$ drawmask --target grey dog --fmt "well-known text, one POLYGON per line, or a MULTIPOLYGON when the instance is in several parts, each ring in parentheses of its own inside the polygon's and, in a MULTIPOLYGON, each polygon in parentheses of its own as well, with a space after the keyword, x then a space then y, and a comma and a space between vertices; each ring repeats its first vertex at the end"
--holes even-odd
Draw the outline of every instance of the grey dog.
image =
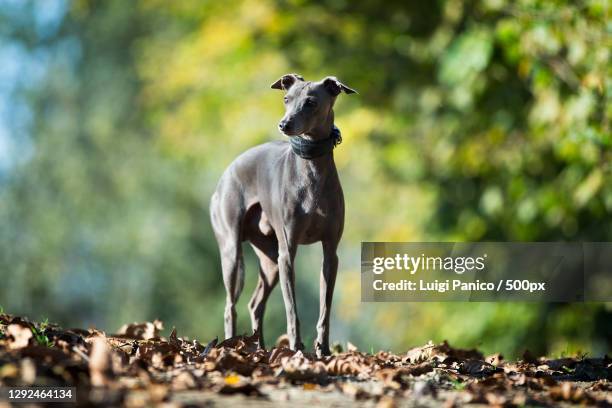
POLYGON ((318 356, 329 354, 330 312, 338 265, 337 248, 344 228, 344 198, 333 157, 333 149, 339 138, 339 131, 334 125, 333 105, 340 92, 356 93, 333 76, 317 82, 306 81, 298 74, 286 74, 270 87, 286 91, 284 99, 286 113, 277 127, 291 140, 270 142, 247 150, 231 163, 222 176, 212 197, 210 208, 212 224, 220 251, 224 283, 227 293, 224 319, 226 339, 236 335, 236 314, 235 307, 244 284, 244 267, 241 242, 248 240, 259 258, 259 281, 248 305, 254 333, 258 333, 259 347, 264 347, 262 324, 266 302, 279 277, 286 312, 287 330, 291 349, 303 349, 296 307, 294 261, 298 245, 322 242, 323 261, 320 279, 320 307, 315 348, 318 356))

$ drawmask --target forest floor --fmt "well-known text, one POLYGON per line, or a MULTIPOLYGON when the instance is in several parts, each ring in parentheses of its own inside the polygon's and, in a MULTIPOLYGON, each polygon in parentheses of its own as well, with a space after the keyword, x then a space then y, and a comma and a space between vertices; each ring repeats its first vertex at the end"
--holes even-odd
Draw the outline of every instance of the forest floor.
MULTIPOLYGON (((447 344, 429 344, 398 354, 383 351, 373 354, 358 351, 350 344, 346 351, 336 350, 332 356, 319 359, 309 353, 295 352, 283 346, 282 341, 270 350, 260 350, 254 337, 240 336, 220 342, 216 340, 205 343, 178 337, 174 329, 167 338, 159 336, 163 326, 159 321, 125 325, 117 334, 107 334, 95 329, 64 329, 52 324, 31 322, 23 318, 0 313, 0 387, 37 386, 76 387, 77 404, 91 406, 220 406, 249 404, 255 406, 342 406, 419 407, 479 405, 506 406, 612 406, 612 361, 611 357, 591 358, 584 357, 551 359, 525 354, 520 361, 505 361, 501 355, 485 356, 477 350, 456 349, 447 344)), ((0 401, 0 407, 9 406, 7 401, 0 401)))

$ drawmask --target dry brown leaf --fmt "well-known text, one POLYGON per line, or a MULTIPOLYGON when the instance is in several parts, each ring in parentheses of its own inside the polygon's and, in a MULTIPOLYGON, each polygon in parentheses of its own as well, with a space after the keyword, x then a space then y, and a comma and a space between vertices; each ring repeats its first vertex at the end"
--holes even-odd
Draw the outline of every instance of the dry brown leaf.
POLYGON ((157 404, 167 400, 170 394, 170 390, 166 385, 160 384, 150 384, 147 388, 149 395, 150 400, 152 403, 157 404))
POLYGON ((290 380, 297 381, 304 381, 317 382, 327 378, 327 373, 325 365, 320 361, 312 362, 305 357, 300 350, 290 357, 284 357, 280 359, 280 368, 277 372, 277 376, 282 376, 290 380))
POLYGON ((357 400, 365 399, 369 397, 369 395, 363 388, 356 385, 352 383, 347 382, 341 384, 341 388, 343 393, 348 395, 357 400))
POLYGON ((19 375, 19 369, 15 364, 9 363, 10 364, 5 364, 1 366, 0 367, 0 379, 15 378, 19 375))
POLYGON ((563 382, 558 386, 553 387, 549 391, 550 396, 557 401, 567 401, 569 402, 586 404, 587 403, 592 403, 596 400, 588 394, 585 390, 576 386, 569 382, 563 382))
POLYGON ((538 362, 538 360, 535 355, 528 350, 525 350, 525 351, 522 356, 524 362, 531 364, 537 364, 538 362))
POLYGON ((494 366, 498 366, 502 363, 503 359, 503 357, 500 353, 496 353, 486 357, 485 361, 490 364, 494 366))
POLYGON ((552 360, 526 355, 524 361, 505 362, 499 354, 485 358, 476 350, 455 349, 445 342, 417 347, 402 356, 385 351, 369 354, 360 352, 349 343, 348 351, 319 359, 313 354, 297 352, 279 346, 269 351, 260 348, 256 336, 237 336, 217 344, 214 340, 205 347, 196 341, 179 338, 174 327, 167 339, 159 336, 160 322, 126 325, 119 336, 107 337, 98 330, 65 330, 53 325, 46 327, 45 334, 54 343, 50 348, 33 342, 31 327, 39 327, 24 319, 2 315, 0 329, 6 334, 0 341, 0 383, 36 383, 41 380, 83 387, 92 404, 145 406, 169 404, 170 392, 187 390, 213 391, 225 394, 240 393, 251 396, 262 396, 260 389, 298 387, 301 392, 338 390, 352 398, 366 398, 381 405, 403 404, 406 398, 432 397, 438 404, 437 396, 441 387, 449 406, 470 402, 497 406, 575 404, 607 406, 612 403, 610 379, 612 368, 612 361, 607 357, 597 359, 569 358, 552 360), (452 390, 451 381, 464 384, 465 391, 452 390), (592 383, 578 386, 576 381, 592 379, 592 383))
POLYGON ((91 344, 91 352, 89 358, 89 371, 91 380, 91 384, 95 387, 99 387, 107 385, 109 378, 112 374, 111 367, 112 367, 111 354, 111 350, 104 337, 95 337, 90 340, 91 344))
POLYGON ((438 345, 433 344, 430 340, 425 346, 414 348, 408 351, 404 360, 413 363, 435 360, 442 362, 446 361, 448 359, 457 360, 472 359, 483 360, 484 356, 478 351, 474 349, 469 350, 452 348, 446 341, 438 345))
POLYGON ((29 326, 25 326, 20 324, 9 324, 6 329, 6 333, 9 339, 8 345, 9 349, 19 349, 27 347, 29 343, 33 336, 32 330, 29 326))
POLYGON ((487 375, 492 374, 496 370, 494 366, 484 361, 472 359, 461 362, 459 369, 459 373, 460 372, 464 374, 475 375, 487 375))
POLYGON ((26 384, 31 385, 35 382, 37 370, 34 361, 30 358, 25 357, 21 361, 20 367, 21 375, 21 380, 26 384))
POLYGON ((268 361, 270 365, 280 364, 281 359, 285 357, 289 357, 293 356, 296 352, 288 348, 282 347, 277 347, 272 350, 269 357, 268 361))
POLYGON ((244 377, 233 375, 231 375, 224 378, 217 389, 217 392, 224 394, 244 394, 250 396, 255 396, 262 397, 263 395, 255 384, 252 383, 248 377, 244 377))
POLYGON ((309 383, 307 382, 303 384, 303 388, 305 391, 309 391, 317 389, 318 385, 313 383, 309 383))
POLYGON ((218 348, 222 348, 233 349, 239 352, 251 353, 256 352, 259 348, 259 339, 257 334, 250 336, 236 336, 225 340, 216 346, 218 348))
POLYGON ((275 347, 278 348, 287 348, 287 350, 290 346, 289 336, 286 334, 282 334, 284 335, 279 336, 275 343, 275 347))
POLYGON ((196 379, 192 373, 188 371, 181 371, 172 381, 172 388, 175 390, 186 390, 195 388, 197 385, 196 379))
POLYGON ((395 408, 397 405, 394 398, 386 396, 383 396, 379 401, 376 406, 376 408, 395 408))
POLYGON ((489 392, 485 394, 485 398, 488 404, 493 407, 501 407, 505 406, 507 402, 507 398, 501 394, 489 392))
POLYGON ((163 330, 163 324, 160 320, 156 320, 153 322, 133 323, 124 325, 118 331, 117 335, 128 338, 142 340, 147 340, 151 339, 158 338, 161 330, 163 330))
POLYGON ((251 364, 247 359, 240 354, 232 350, 226 349, 222 349, 214 362, 213 369, 225 372, 231 371, 245 376, 250 376, 255 368, 255 365, 251 364))
POLYGON ((590 386, 589 389, 593 391, 612 391, 612 383, 610 382, 606 379, 602 379, 597 381, 590 386))

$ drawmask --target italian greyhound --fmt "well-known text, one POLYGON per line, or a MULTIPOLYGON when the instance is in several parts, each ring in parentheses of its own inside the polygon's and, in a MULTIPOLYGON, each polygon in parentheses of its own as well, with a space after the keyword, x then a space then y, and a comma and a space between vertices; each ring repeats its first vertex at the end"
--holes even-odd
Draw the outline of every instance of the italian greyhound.
POLYGON ((271 88, 285 91, 284 103, 286 112, 278 125, 279 130, 291 140, 270 142, 247 150, 231 163, 222 176, 212 197, 210 207, 212 224, 220 251, 224 284, 227 292, 224 320, 225 337, 230 338, 236 335, 236 314, 235 307, 244 284, 244 267, 241 242, 249 241, 259 259, 259 280, 248 306, 254 333, 258 334, 259 347, 264 347, 262 327, 266 301, 279 279, 286 312, 287 332, 291 349, 300 350, 304 348, 301 338, 296 306, 294 261, 298 245, 322 242, 323 260, 320 281, 320 308, 315 349, 318 356, 330 354, 329 343, 330 312, 338 265, 337 248, 344 228, 344 199, 332 152, 339 139, 339 131, 334 125, 333 107, 337 96, 342 92, 349 94, 356 92, 331 76, 317 82, 306 81, 298 74, 287 74, 272 84, 271 88))

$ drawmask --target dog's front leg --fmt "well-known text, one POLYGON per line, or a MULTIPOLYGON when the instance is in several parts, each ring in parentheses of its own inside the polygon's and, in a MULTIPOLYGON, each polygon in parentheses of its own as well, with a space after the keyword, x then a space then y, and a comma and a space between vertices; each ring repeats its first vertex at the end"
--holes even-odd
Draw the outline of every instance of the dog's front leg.
POLYGON ((315 350, 318 357, 330 354, 329 342, 330 322, 330 316, 334 289, 338 266, 338 258, 336 253, 337 247, 337 242, 323 241, 323 262, 320 280, 320 313, 317 328, 317 339, 315 345, 315 350))
POLYGON ((299 323, 299 319, 297 315, 297 310, 295 292, 294 259, 295 259, 296 247, 287 243, 279 243, 279 256, 278 260, 279 272, 279 278, 286 312, 287 326, 287 335, 289 336, 290 348, 294 350, 301 350, 305 348, 301 341, 299 323))

